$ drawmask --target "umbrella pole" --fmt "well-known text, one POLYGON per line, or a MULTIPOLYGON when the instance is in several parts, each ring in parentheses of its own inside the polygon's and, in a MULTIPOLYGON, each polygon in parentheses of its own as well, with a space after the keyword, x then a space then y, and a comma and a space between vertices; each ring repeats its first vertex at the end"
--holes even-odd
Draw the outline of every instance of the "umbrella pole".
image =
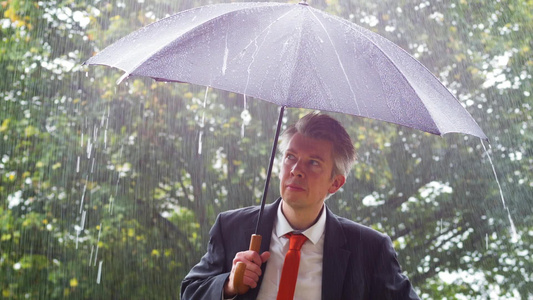
MULTIPOLYGON (((275 135, 268 169, 267 172, 267 176, 264 188, 259 214, 257 221, 255 232, 251 237, 249 249, 256 252, 260 251, 262 236, 257 234, 260 226, 266 200, 272 169, 277 147, 278 139, 280 132, 283 117, 285 106, 281 106, 275 135)), ((248 291, 250 287, 243 282, 244 276, 246 269, 246 264, 242 262, 238 262, 236 266, 235 273, 233 279, 233 284, 238 294, 244 294, 248 291)))
POLYGON ((278 119, 277 127, 273 143, 268 170, 267 171, 267 176, 265 184, 260 208, 259 215, 256 225, 255 234, 258 233, 263 213, 264 207, 265 207, 267 194, 270 181, 273 164, 276 152, 282 121, 284 113, 285 106, 281 106, 278 119))

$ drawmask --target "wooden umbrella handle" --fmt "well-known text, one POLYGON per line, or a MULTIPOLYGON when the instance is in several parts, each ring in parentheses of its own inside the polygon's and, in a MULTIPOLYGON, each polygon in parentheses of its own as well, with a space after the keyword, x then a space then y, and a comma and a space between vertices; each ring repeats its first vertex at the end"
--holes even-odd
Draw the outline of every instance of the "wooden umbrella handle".
MULTIPOLYGON (((246 264, 242 262, 238 262, 236 266, 233 285, 239 295, 245 294, 249 290, 249 286, 243 283, 244 274, 246 269, 246 264)), ((261 235, 252 234, 249 249, 250 250, 254 251, 259 253, 261 245, 262 237, 261 235)))

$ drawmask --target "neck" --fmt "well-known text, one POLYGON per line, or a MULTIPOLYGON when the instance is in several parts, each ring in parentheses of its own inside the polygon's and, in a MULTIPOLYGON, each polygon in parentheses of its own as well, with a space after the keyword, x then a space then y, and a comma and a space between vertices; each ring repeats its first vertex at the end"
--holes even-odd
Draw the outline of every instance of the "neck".
POLYGON ((293 229, 303 231, 309 228, 315 224, 318 220, 324 207, 324 204, 317 210, 311 210, 311 209, 303 211, 301 210, 295 210, 291 207, 289 205, 285 205, 282 200, 281 204, 281 210, 283 214, 293 229))

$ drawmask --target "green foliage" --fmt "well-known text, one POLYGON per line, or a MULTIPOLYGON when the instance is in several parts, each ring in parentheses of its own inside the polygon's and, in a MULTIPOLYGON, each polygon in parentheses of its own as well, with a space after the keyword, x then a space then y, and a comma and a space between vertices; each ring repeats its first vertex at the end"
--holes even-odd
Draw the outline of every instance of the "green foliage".
MULTIPOLYGON (((245 113, 242 95, 189 85, 157 83, 136 77, 116 87, 120 72, 102 67, 83 67, 80 63, 124 35, 170 13, 205 4, 201 1, 41 1, 7 0, 0 3, 0 267, 0 287, 3 298, 150 299, 177 298, 180 280, 205 252, 209 229, 219 211, 260 203, 278 109, 262 101, 247 99, 245 113), (244 124, 247 112, 252 120, 244 124)), ((358 150, 359 160, 342 191, 326 202, 335 212, 389 234, 393 240, 403 267, 424 299, 474 299, 494 297, 527 299, 532 296, 533 233, 532 178, 531 92, 533 15, 531 1, 387 1, 350 1, 309 2, 314 6, 339 15, 388 37, 419 59, 455 93, 491 139, 491 155, 506 199, 502 199, 481 142, 456 134, 441 138, 388 124, 341 115, 334 115, 346 126, 358 150)), ((307 112, 302 110, 288 110, 287 124, 307 112)), ((269 191, 269 202, 278 196, 275 177, 269 191)))

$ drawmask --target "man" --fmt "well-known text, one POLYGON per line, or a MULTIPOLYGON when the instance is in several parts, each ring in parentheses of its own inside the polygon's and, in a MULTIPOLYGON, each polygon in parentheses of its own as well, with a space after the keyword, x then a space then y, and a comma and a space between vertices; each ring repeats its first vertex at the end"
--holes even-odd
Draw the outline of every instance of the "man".
POLYGON ((334 215, 324 204, 325 199, 342 187, 355 159, 355 150, 348 134, 339 122, 326 115, 313 113, 306 115, 282 134, 280 148, 283 154, 280 176, 280 198, 274 204, 266 205, 259 234, 263 236, 260 253, 246 250, 258 216, 258 207, 252 207, 221 213, 210 231, 210 239, 207 253, 183 280, 181 290, 182 299, 303 299, 418 299, 409 281, 401 272, 390 238, 378 232, 349 220, 334 215), (243 282, 252 288, 246 293, 239 296, 233 282, 237 262, 243 262, 247 265, 243 282), (297 251, 301 257, 299 266, 289 268, 297 271, 296 283, 291 283, 283 264, 297 251), (293 248, 293 237, 303 235, 301 250, 293 248), (284 294, 289 285, 290 297, 284 294), (290 243, 293 254, 288 255, 290 243))

